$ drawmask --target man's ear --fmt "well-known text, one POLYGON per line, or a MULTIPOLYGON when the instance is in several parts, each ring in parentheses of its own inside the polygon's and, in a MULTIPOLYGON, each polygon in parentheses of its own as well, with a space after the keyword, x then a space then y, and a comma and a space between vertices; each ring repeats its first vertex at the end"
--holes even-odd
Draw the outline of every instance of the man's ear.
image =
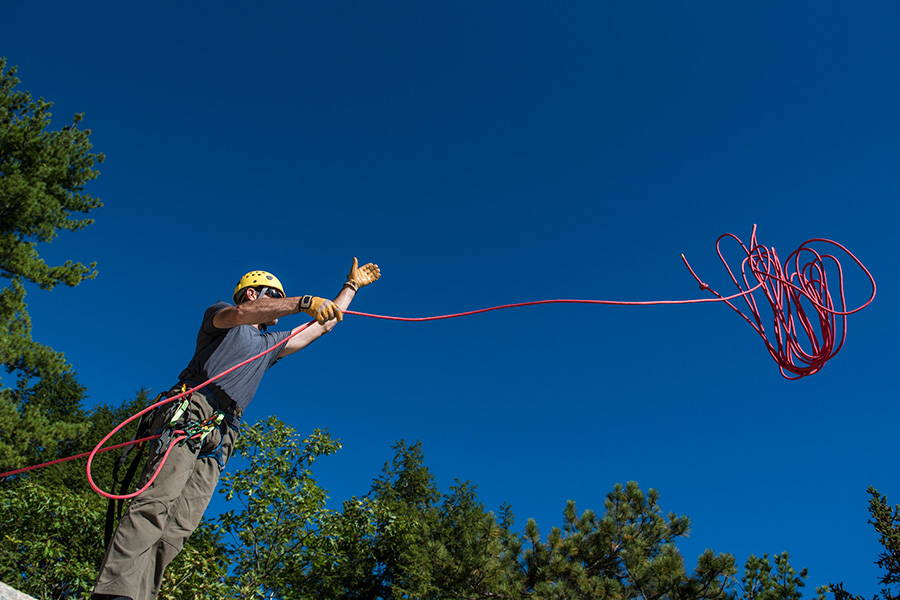
POLYGON ((244 292, 244 296, 246 301, 252 301, 258 298, 258 294, 257 290, 249 286, 244 292))

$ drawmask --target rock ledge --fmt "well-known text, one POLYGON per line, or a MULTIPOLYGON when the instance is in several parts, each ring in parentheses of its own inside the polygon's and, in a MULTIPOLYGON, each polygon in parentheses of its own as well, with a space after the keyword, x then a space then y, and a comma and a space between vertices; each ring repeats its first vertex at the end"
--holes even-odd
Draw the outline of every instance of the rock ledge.
POLYGON ((34 598, 18 591, 0 582, 0 600, 35 600, 34 598))

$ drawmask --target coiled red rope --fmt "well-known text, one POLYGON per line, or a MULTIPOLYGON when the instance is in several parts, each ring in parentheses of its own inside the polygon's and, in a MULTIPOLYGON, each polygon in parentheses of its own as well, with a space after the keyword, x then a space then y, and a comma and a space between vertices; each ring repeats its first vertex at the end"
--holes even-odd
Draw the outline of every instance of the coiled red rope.
POLYGON ((728 299, 713 290, 698 277, 682 254, 682 259, 702 289, 710 291, 744 319, 761 338, 784 378, 792 380, 815 374, 841 350, 847 335, 847 317, 866 308, 875 298, 877 287, 873 276, 861 261, 844 245, 829 239, 813 238, 805 241, 781 263, 774 247, 766 247, 758 243, 754 224, 751 234, 749 247, 733 234, 722 234, 716 241, 716 251, 731 280, 738 290, 749 290, 752 280, 758 283, 753 289, 760 289, 771 312, 771 336, 764 325, 759 303, 753 294, 738 294, 745 301, 749 315, 744 313, 728 299), (869 280, 871 292, 867 300, 855 308, 847 309, 843 268, 837 256, 817 250, 810 245, 819 243, 838 249, 851 258, 869 280), (743 252, 739 280, 723 254, 721 245, 724 240, 734 240, 743 252), (828 263, 835 269, 838 296, 834 298, 829 287, 828 263))
MULTIPOLYGON (((737 291, 727 297, 714 290, 698 276, 682 253, 682 261, 702 290, 712 292, 713 298, 676 300, 628 301, 568 299, 543 300, 508 304, 451 314, 421 317, 401 317, 346 310, 344 314, 397 321, 420 322, 463 317, 503 309, 559 303, 635 306, 723 302, 740 315, 761 338, 784 378, 794 380, 817 373, 843 346, 847 332, 847 317, 867 307, 876 297, 876 284, 873 276, 860 260, 842 244, 828 239, 816 238, 805 241, 781 263, 774 247, 769 248, 758 243, 754 224, 748 247, 734 234, 722 234, 716 241, 717 253, 737 291), (811 244, 831 245, 849 256, 868 278, 871 285, 871 294, 865 302, 853 309, 847 309, 842 265, 836 256, 816 250, 811 244), (738 278, 723 254, 721 244, 726 239, 736 242, 743 252, 738 278), (835 268, 838 296, 836 300, 829 289, 828 264, 835 268), (764 324, 760 307, 767 304, 771 312, 771 333, 764 324), (746 314, 732 302, 739 299, 746 303, 746 314), (753 294, 761 292, 765 304, 753 294)), ((189 437, 182 431, 177 431, 152 475, 144 486, 130 494, 118 495, 103 491, 94 481, 91 469, 96 454, 130 445, 146 442, 161 437, 156 435, 106 447, 106 442, 125 426, 156 408, 184 397, 278 348, 313 323, 308 323, 272 347, 237 364, 190 389, 155 403, 122 422, 100 440, 91 452, 60 459, 0 474, 1 478, 87 456, 86 475, 92 489, 105 498, 125 500, 141 494, 153 484, 173 447, 189 437)))

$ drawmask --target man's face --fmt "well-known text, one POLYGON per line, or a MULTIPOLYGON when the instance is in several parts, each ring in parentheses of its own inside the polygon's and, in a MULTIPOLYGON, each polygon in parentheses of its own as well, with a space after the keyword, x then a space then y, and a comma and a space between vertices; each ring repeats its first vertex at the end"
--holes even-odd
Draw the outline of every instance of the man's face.
MULTIPOLYGON (((246 292, 246 299, 251 302, 260 298, 259 290, 252 288, 248 288, 246 292)), ((267 289, 265 293, 266 297, 277 298, 283 297, 277 290, 267 289)), ((277 325, 278 319, 276 318, 271 321, 264 324, 267 327, 271 327, 277 325)))
MULTIPOLYGON (((285 297, 279 291, 274 289, 269 288, 265 290, 266 296, 277 299, 285 297)), ((274 320, 266 324, 268 328, 277 324, 278 320, 276 317, 274 320)))

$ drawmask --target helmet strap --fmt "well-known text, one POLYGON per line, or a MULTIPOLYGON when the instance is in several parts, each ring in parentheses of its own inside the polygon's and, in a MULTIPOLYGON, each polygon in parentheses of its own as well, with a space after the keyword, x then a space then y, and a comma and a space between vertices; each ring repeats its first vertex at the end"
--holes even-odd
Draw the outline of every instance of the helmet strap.
MULTIPOLYGON (((263 286, 259 291, 258 299, 266 296, 269 289, 268 287, 263 286)), ((261 334, 267 332, 267 325, 264 323, 259 323, 258 326, 261 334)))

